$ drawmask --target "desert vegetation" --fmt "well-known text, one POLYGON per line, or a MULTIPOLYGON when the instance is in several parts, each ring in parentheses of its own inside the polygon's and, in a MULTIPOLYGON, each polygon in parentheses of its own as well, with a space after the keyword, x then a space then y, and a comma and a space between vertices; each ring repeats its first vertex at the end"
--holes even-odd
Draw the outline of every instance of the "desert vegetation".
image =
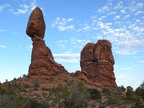
POLYGON ((16 82, 16 78, 14 80, 10 82, 6 81, 5 83, 1 84, 0 85, 0 108, 105 108, 108 106, 112 108, 117 108, 115 107, 122 108, 127 108, 128 105, 131 108, 143 108, 144 106, 144 82, 134 90, 131 86, 127 86, 126 88, 123 86, 119 86, 118 89, 114 89, 102 88, 100 90, 93 88, 89 88, 85 87, 83 83, 80 81, 76 83, 72 82, 74 81, 69 81, 65 84, 64 85, 60 84, 56 87, 51 88, 47 87, 41 87, 38 80, 37 79, 32 81, 33 86, 27 83, 22 85, 16 82), (27 90, 31 90, 32 95, 28 96, 23 95, 22 93, 29 91, 27 90), (40 91, 38 92, 33 92, 35 91, 40 91))

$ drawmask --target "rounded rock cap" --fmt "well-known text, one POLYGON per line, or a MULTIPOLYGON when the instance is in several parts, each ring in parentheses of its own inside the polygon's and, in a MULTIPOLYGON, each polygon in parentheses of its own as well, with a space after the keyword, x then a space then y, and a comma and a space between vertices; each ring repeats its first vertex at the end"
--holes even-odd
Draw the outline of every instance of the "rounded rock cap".
POLYGON ((26 34, 32 38, 34 37, 32 36, 37 36, 43 39, 44 37, 46 27, 43 15, 42 10, 38 7, 36 7, 32 12, 29 18, 28 24, 27 25, 26 34))

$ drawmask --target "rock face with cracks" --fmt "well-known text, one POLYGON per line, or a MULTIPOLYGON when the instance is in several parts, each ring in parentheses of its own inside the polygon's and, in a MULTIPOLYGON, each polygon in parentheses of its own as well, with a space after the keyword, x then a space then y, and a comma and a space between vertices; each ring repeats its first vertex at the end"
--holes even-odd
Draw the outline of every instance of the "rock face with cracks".
POLYGON ((53 73, 54 72, 62 72, 67 73, 67 72, 63 66, 55 62, 52 54, 50 49, 46 46, 45 41, 43 40, 45 32, 45 28, 46 28, 44 19, 43 14, 40 8, 36 7, 32 12, 29 18, 29 20, 27 26, 26 32, 31 38, 33 42, 33 46, 31 58, 31 63, 29 67, 29 75, 49 75, 53 73))
POLYGON ((87 75, 87 77, 90 81, 99 83, 101 86, 106 87, 116 88, 117 86, 115 80, 115 76, 113 71, 114 69, 113 64, 114 66, 114 62, 115 64, 114 58, 112 54, 111 47, 112 47, 110 42, 107 40, 99 40, 96 44, 92 43, 90 43, 86 44, 84 48, 82 49, 81 54, 80 64, 81 66, 81 71, 86 73, 87 75))

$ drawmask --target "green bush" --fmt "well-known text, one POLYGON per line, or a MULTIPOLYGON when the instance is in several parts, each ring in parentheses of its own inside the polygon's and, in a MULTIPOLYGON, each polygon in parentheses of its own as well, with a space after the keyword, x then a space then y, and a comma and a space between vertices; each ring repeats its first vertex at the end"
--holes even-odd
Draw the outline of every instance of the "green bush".
POLYGON ((85 88, 83 83, 79 82, 78 84, 69 83, 68 87, 67 85, 62 86, 64 85, 60 85, 57 87, 52 89, 52 91, 55 95, 55 100, 57 100, 58 105, 59 103, 59 107, 61 106, 63 108, 85 108, 89 94, 86 88, 85 88), (62 101, 59 100, 64 100, 62 101))
POLYGON ((108 104, 117 104, 118 101, 115 95, 111 94, 108 98, 108 104))
POLYGON ((46 101, 42 103, 41 103, 34 99, 29 98, 28 100, 30 103, 30 107, 28 108, 50 108, 49 103, 50 102, 46 102, 46 101))
POLYGON ((0 106, 3 106, 1 107, 0 108, 29 108, 30 104, 30 102, 26 99, 19 95, 1 95, 0 98, 0 106))
POLYGON ((111 95, 109 94, 111 94, 109 89, 105 88, 103 88, 102 90, 102 94, 103 92, 107 97, 111 95))
POLYGON ((30 88, 32 87, 28 84, 24 84, 23 87, 26 88, 30 88))
POLYGON ((87 90, 84 86, 82 82, 80 82, 76 85, 71 85, 69 90, 69 94, 64 98, 64 102, 65 108, 85 108, 86 106, 87 101, 89 96, 89 94, 87 90))
POLYGON ((129 100, 135 100, 135 94, 132 87, 131 86, 127 86, 126 95, 126 99, 129 100))
POLYGON ((119 86, 118 88, 120 91, 125 92, 126 90, 127 89, 123 86, 119 86))
POLYGON ((1 86, 0 89, 0 95, 6 94, 7 93, 6 89, 2 88, 1 86))
POLYGON ((88 91, 90 95, 90 98, 94 100, 99 99, 101 99, 101 92, 100 92, 96 89, 89 88, 88 91))

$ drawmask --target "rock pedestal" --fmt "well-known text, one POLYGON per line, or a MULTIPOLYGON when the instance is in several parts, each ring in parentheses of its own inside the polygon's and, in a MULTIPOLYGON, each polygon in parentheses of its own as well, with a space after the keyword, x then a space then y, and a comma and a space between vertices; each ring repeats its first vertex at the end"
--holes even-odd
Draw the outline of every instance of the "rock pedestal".
POLYGON ((27 36, 28 34, 31 38, 33 42, 33 46, 31 59, 31 63, 29 67, 29 75, 49 75, 53 73, 54 72, 62 72, 67 73, 67 72, 63 66, 59 64, 54 61, 54 58, 52 54, 50 49, 46 46, 45 41, 43 40, 45 32, 45 27, 46 29, 44 18, 42 12, 40 8, 36 7, 32 12, 29 19, 27 26, 27 31, 26 29, 27 36))
POLYGON ((114 62, 115 64, 114 58, 112 54, 111 47, 111 43, 107 40, 99 40, 96 44, 92 43, 90 43, 86 44, 84 48, 82 49, 81 54, 81 61, 80 59, 81 71, 82 71, 87 73, 87 77, 90 81, 99 83, 104 87, 109 87, 116 88, 117 86, 115 80, 115 76, 113 71, 114 69, 113 64, 114 66, 114 62))

